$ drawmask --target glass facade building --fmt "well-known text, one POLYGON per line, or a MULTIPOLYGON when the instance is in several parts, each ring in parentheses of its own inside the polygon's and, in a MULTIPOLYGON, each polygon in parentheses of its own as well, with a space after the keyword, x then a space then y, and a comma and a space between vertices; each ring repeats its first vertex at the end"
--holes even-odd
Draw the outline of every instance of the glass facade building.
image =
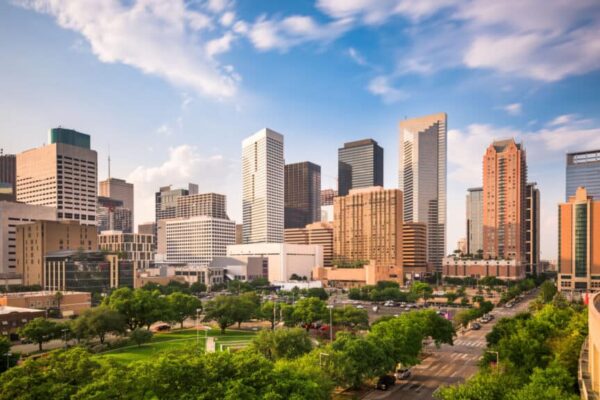
POLYGON ((284 224, 286 229, 291 228, 303 228, 307 225, 320 220, 321 215, 321 198, 320 194, 321 190, 321 170, 320 166, 309 162, 298 163, 285 165, 285 197, 284 224))
POLYGON ((596 198, 600 198, 600 150, 569 153, 566 156, 566 185, 565 200, 568 201, 570 196, 574 196, 578 187, 585 187, 589 196, 596 198))
POLYGON ((384 185, 384 171, 383 167, 384 153, 383 148, 378 145, 377 142, 371 139, 366 139, 357 141, 345 143, 343 147, 338 149, 338 195, 343 196, 347 195, 351 189, 363 188, 367 187, 384 185))
POLYGON ((75 130, 62 128, 52 128, 49 133, 49 143, 53 144, 58 143, 68 144, 86 149, 90 149, 91 141, 89 135, 79 132, 75 130))

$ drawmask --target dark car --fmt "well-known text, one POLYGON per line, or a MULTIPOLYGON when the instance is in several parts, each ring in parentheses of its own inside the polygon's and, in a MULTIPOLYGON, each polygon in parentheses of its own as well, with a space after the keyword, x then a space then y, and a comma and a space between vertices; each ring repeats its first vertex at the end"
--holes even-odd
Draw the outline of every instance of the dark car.
POLYGON ((380 390, 386 391, 387 390, 391 387, 395 385, 396 379, 393 375, 384 375, 379 378, 377 384, 377 389, 380 390))
POLYGON ((168 331, 171 329, 170 325, 166 324, 162 324, 155 327, 155 328, 157 332, 168 331))
POLYGON ((471 329, 473 330, 477 330, 481 329, 481 325, 478 323, 474 323, 471 325, 471 329))

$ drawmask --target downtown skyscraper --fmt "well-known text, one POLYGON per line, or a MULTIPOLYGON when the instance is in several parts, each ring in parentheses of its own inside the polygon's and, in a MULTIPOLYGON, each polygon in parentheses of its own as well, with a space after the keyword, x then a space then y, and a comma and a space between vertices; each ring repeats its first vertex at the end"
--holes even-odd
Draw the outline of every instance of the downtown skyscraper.
POLYGON ((311 162, 301 162, 292 164, 285 165, 285 229, 292 228, 303 228, 307 225, 321 220, 321 167, 311 162))
POLYGON ((383 157, 383 148, 378 145, 377 142, 371 139, 365 139, 357 141, 345 143, 343 147, 338 149, 338 195, 343 196, 347 195, 350 189, 354 189, 375 186, 383 186, 384 182, 383 157))
POLYGON ((282 135, 265 127, 253 135, 242 141, 242 169, 243 191, 243 240, 244 244, 255 243, 283 243, 284 235, 284 140, 282 135))
POLYGON ((399 148, 399 189, 403 191, 404 217, 404 222, 420 222, 427 224, 427 260, 431 268, 437 272, 441 272, 443 258, 446 251, 446 185, 447 163, 447 116, 444 112, 421 117, 400 121, 399 148))
POLYGON ((579 187, 585 187, 588 194, 596 199, 600 198, 600 150, 594 150, 570 153, 566 154, 566 191, 565 193, 566 201, 572 196, 574 196, 579 187))

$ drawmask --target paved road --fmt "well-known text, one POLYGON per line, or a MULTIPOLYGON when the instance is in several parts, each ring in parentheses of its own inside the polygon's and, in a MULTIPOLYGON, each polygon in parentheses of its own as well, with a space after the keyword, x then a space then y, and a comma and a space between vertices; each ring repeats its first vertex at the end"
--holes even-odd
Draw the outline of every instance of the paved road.
POLYGON ((374 390, 363 399, 376 400, 386 399, 419 400, 433 399, 433 392, 443 385, 455 384, 463 381, 477 372, 478 368, 477 364, 486 346, 485 335, 490 332, 493 326, 500 318, 512 316, 521 311, 526 310, 530 301, 533 297, 529 296, 512 309, 502 308, 495 309, 492 313, 496 318, 488 324, 482 324, 482 329, 475 331, 469 331, 464 334, 459 334, 454 341, 454 346, 443 345, 438 349, 433 346, 428 346, 425 351, 430 354, 421 364, 412 368, 412 376, 408 380, 398 381, 392 389, 386 392, 374 390))

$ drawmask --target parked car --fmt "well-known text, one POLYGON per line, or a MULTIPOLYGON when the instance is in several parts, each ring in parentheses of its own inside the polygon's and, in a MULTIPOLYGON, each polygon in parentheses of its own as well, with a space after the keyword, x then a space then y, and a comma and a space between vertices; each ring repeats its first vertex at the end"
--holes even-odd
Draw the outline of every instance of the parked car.
POLYGON ((355 306, 357 307, 355 308, 360 309, 364 309, 364 306, 361 304, 359 304, 355 306))
POLYGON ((471 330, 477 330, 481 329, 481 325, 478 323, 475 322, 471 324, 471 330))
POLYGON ((167 324, 162 324, 157 326, 156 325, 155 330, 158 332, 165 331, 169 331, 171 328, 171 326, 167 324))
POLYGON ((387 301, 383 304, 386 307, 394 307, 395 305, 395 303, 393 301, 389 300, 387 301))
POLYGON ((396 378, 392 375, 384 375, 379 378, 377 384, 376 389, 385 391, 387 390, 391 387, 395 385, 396 378))
POLYGON ((396 379, 399 380, 404 380, 408 379, 411 375, 411 371, 410 368, 398 368, 395 374, 396 379))

